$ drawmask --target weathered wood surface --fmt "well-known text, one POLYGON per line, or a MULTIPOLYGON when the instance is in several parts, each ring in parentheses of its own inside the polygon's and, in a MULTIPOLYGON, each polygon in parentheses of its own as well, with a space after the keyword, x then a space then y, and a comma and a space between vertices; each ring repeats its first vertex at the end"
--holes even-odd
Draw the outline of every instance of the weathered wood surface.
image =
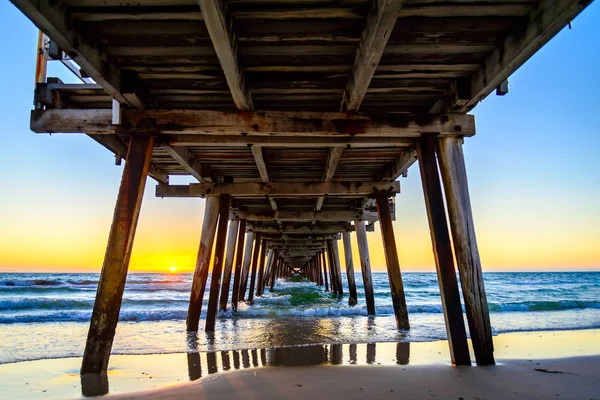
POLYGON ((216 231, 219 214, 219 199, 215 197, 206 200, 199 247, 190 296, 190 302, 186 322, 186 327, 187 331, 198 331, 199 322, 202 306, 203 298, 206 286, 216 231))
POLYGON ((31 130, 38 133, 82 133, 95 134, 134 133, 225 135, 278 135, 301 136, 367 136, 417 138, 426 133, 437 133, 441 135, 454 135, 471 136, 475 134, 474 116, 465 114, 453 114, 431 115, 421 118, 392 114, 383 115, 355 114, 324 112, 290 112, 272 111, 250 112, 230 112, 199 110, 123 110, 121 126, 111 126, 112 110, 96 109, 81 110, 71 109, 32 110, 30 125, 31 130))
POLYGON ((237 53, 237 41, 232 28, 232 23, 229 18, 224 7, 224 2, 217 0, 198 0, 202 14, 203 19, 205 23, 218 58, 222 68, 233 99, 238 109, 248 111, 253 109, 252 99, 246 88, 244 76, 237 53))
POLYGON ((338 244, 338 240, 330 240, 329 242, 331 245, 331 256, 333 267, 335 268, 336 286, 338 290, 338 295, 343 295, 342 275, 341 272, 341 264, 339 254, 338 244))
POLYGON ((266 234, 295 234, 320 235, 336 233, 347 231, 354 231, 354 226, 348 223, 329 223, 325 225, 320 224, 318 225, 298 225, 286 224, 274 226, 270 225, 261 225, 261 221, 248 224, 247 230, 250 232, 260 232, 266 234))
POLYGON ((356 231, 359 254, 361 266, 361 271, 363 279, 363 283, 365 294, 365 299, 367 306, 368 315, 375 315, 375 310, 374 295, 370 259, 366 230, 364 221, 356 220, 354 224, 356 231))
POLYGON ((212 170, 206 165, 201 164, 186 148, 180 148, 169 146, 163 146, 163 149, 186 169, 186 171, 200 182, 210 182, 214 180, 212 170))
MULTIPOLYGON (((235 267, 234 279, 232 291, 232 297, 231 299, 232 309, 235 313, 237 310, 237 305, 239 301, 243 269, 243 265, 248 258, 248 266, 251 258, 244 252, 244 247, 246 235, 246 220, 240 220, 238 233, 236 254, 235 267)), ((252 233, 248 233, 248 235, 252 235, 252 233)))
POLYGON ((227 236, 228 216, 231 198, 227 195, 219 196, 219 217, 214 255, 209 298, 206 315, 205 328, 205 332, 213 332, 215 328, 216 317, 219 298, 219 291, 221 284, 222 271, 224 260, 225 247, 227 236))
POLYGON ((349 305, 357 305, 357 292, 354 272, 354 268, 350 235, 350 232, 343 232, 342 235, 346 267, 347 276, 349 293, 349 305))
POLYGON ((252 269, 250 281, 249 291, 247 300, 249 304, 253 303, 254 294, 256 282, 256 277, 258 270, 258 266, 259 254, 261 250, 261 236, 260 232, 256 232, 254 236, 254 247, 252 259, 252 269))
POLYGON ((239 220, 234 220, 230 222, 227 237, 226 254, 224 267, 223 271, 222 282, 219 305, 219 310, 226 311, 229 297, 229 291, 231 283, 231 276, 233 270, 237 236, 238 236, 238 231, 240 224, 239 220))
POLYGON ((244 301, 245 295, 247 289, 248 277, 252 260, 253 249, 254 241, 254 232, 250 231, 246 235, 246 243, 244 251, 244 256, 242 269, 242 273, 240 283, 240 290, 239 294, 238 301, 244 301))
MULTIPOLYGON (((344 148, 345 147, 337 146, 331 148, 326 162, 322 182, 330 182, 333 177, 339 161, 342 155, 344 148)), ((318 197, 315 207, 315 211, 321 211, 325 197, 318 197)))
POLYGON ((417 143, 417 150, 422 183, 428 219, 439 286, 446 325, 447 335, 452 363, 456 365, 471 365, 466 333, 453 255, 451 242, 446 217, 446 213, 436 158, 435 149, 435 136, 429 136, 421 138, 417 143))
POLYGON ((325 284, 325 291, 328 292, 330 291, 329 286, 328 274, 325 257, 325 253, 324 251, 320 251, 317 256, 318 257, 320 258, 320 264, 322 268, 323 272, 323 276, 325 284))
POLYGON ((347 111, 354 112, 358 110, 369 87, 373 76, 383 54, 398 17, 398 13, 403 4, 404 0, 375 0, 367 18, 366 25, 357 48, 351 75, 345 90, 342 102, 341 111, 347 111))
POLYGON ((169 145, 176 146, 213 147, 211 146, 228 147, 253 146, 270 147, 304 148, 308 145, 313 148, 324 147, 341 147, 362 148, 385 147, 410 147, 413 143, 413 139, 404 137, 394 137, 344 136, 340 137, 336 136, 312 136, 308 139, 303 136, 294 136, 272 135, 267 136, 250 134, 245 136, 237 135, 206 135, 202 134, 188 135, 184 134, 180 135, 177 134, 169 135, 169 145))
POLYGON ((80 373, 95 373, 106 372, 119 316, 132 247, 151 158, 151 151, 153 144, 153 139, 148 137, 131 139, 114 212, 112 224, 95 300, 80 373))
POLYGON ((406 330, 410 329, 408 314, 399 263, 389 203, 387 196, 377 196, 376 200, 384 249, 391 292, 394 311, 398 328, 406 330))
POLYGON ((233 197, 275 197, 340 196, 365 196, 381 192, 392 195, 400 192, 400 184, 397 180, 392 182, 381 181, 377 182, 318 182, 314 183, 304 182, 243 183, 204 183, 184 185, 159 185, 156 189, 156 197, 202 197, 219 196, 223 194, 227 194, 233 197))
POLYGON ((488 306, 477 243, 470 200, 467 177, 461 138, 438 138, 437 143, 437 152, 447 205, 456 259, 459 272, 468 323, 476 359, 478 365, 485 365, 494 364, 492 333, 488 306))

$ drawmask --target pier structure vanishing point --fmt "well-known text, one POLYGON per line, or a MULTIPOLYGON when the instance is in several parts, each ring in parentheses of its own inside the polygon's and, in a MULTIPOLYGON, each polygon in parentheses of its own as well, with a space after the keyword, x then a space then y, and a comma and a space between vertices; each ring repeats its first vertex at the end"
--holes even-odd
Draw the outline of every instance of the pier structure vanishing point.
POLYGON ((272 290, 278 278, 302 275, 338 295, 348 291, 350 306, 357 302, 354 272, 361 268, 368 314, 376 315, 367 234, 379 221, 397 328, 410 329, 392 220, 412 210, 395 210, 395 196, 401 192, 399 180, 416 161, 419 165, 452 362, 457 365, 471 365, 459 288, 459 282, 477 365, 494 364, 492 333, 474 226, 462 146, 464 138, 475 135, 475 120, 468 112, 491 93, 507 94, 509 76, 589 4, 587 0, 385 0, 305 1, 271 0, 11 0, 40 30, 32 129, 36 133, 85 134, 113 153, 117 164, 125 163, 83 359, 81 373, 106 372, 118 318, 143 194, 148 175, 157 182, 156 197, 205 197, 205 212, 190 298, 187 329, 197 332, 206 284, 210 287, 204 330, 214 331, 217 312, 272 290), (46 77, 46 61, 61 61, 81 80, 80 84, 63 83, 60 79, 46 77), (170 185, 169 176, 189 175, 198 181, 188 185, 170 185), (360 260, 352 260, 351 235, 356 235, 360 260), (344 248, 344 268, 339 255, 340 240, 344 248), (348 288, 341 286, 345 266, 348 288), (212 279, 208 282, 209 266, 213 260, 212 279))

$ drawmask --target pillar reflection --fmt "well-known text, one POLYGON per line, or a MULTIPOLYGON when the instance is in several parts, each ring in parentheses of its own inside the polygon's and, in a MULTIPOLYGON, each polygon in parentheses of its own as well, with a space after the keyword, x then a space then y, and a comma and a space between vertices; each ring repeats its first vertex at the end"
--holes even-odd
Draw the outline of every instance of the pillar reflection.
POLYGON ((396 348, 396 360, 397 364, 401 365, 405 365, 409 364, 410 352, 410 342, 398 342, 396 348))
POLYGON ((196 352, 187 354, 188 369, 188 374, 190 381, 198 380, 202 375, 200 354, 196 352))

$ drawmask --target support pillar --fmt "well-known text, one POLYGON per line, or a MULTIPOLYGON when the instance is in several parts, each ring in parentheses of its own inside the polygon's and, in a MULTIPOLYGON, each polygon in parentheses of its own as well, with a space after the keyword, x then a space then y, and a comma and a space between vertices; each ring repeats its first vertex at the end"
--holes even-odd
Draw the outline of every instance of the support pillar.
POLYGON ((266 239, 263 239, 261 244, 260 261, 257 280, 256 287, 257 285, 256 296, 260 297, 262 295, 264 287, 264 273, 266 258, 266 239))
POLYGON ((187 318, 186 321, 186 328, 188 332, 193 331, 198 331, 199 322, 209 269, 219 212, 219 204, 218 197, 207 197, 205 204, 205 210, 200 241, 196 264, 196 268, 194 273, 187 318))
POLYGON ((226 311, 229 297, 229 291, 231 283, 231 277, 233 269, 235 250, 239 224, 239 220, 232 220, 229 225, 226 253, 224 270, 223 271, 222 285, 221 290, 219 306, 219 310, 226 311))
POLYGON ((323 274, 325 285, 325 291, 328 292, 330 291, 329 287, 328 278, 328 273, 326 265, 325 255, 325 251, 322 251, 319 256, 320 258, 320 262, 323 270, 323 274))
POLYGON ((236 258, 234 272, 234 278, 231 303, 233 312, 237 311, 237 307, 238 301, 240 294, 240 289, 242 270, 242 259, 246 257, 244 250, 244 246, 246 234, 246 220, 240 220, 237 242, 236 258))
POLYGON ((215 326, 217 310, 223 265, 228 221, 229 217, 230 199, 230 195, 219 195, 219 217, 217 234, 210 289, 209 300, 207 309, 205 331, 208 332, 213 332, 215 326))
POLYGON ((417 140, 417 152, 432 243, 446 327, 451 359, 452 363, 456 365, 471 365, 471 361, 468 346, 453 256, 439 174, 435 154, 435 138, 432 134, 417 140))
POLYGON ((252 257, 253 252, 254 236, 254 232, 248 232, 246 239, 246 245, 244 251, 244 257, 242 267, 242 274, 240 280, 240 289, 238 299, 238 301, 243 301, 244 299, 247 287, 248 279, 252 257))
POLYGON ((251 305, 253 302, 255 285, 258 266, 258 262, 259 254, 261 247, 261 236, 260 232, 255 234, 255 241, 253 253, 252 264, 252 271, 250 280, 250 284, 248 297, 248 301, 251 305))
POLYGON ((154 140, 152 136, 133 136, 130 141, 124 169, 115 208, 104 261, 97 291, 81 368, 81 374, 106 372, 120 311, 128 267, 147 176, 149 170, 154 140))
POLYGON ((437 139, 437 151, 445 192, 455 253, 459 272, 469 328, 476 359, 478 365, 487 365, 494 364, 493 343, 489 312, 477 243, 471 206, 461 137, 445 137, 437 139))
POLYGON ((365 300, 367 305, 368 315, 375 315, 376 311, 375 312, 374 294, 371 269, 369 252, 366 231, 365 222, 356 220, 354 225, 356 233, 359 252, 359 256, 361 264, 361 269, 365 294, 365 300))
POLYGON ((346 270, 347 274, 349 293, 349 299, 348 303, 352 306, 357 304, 357 292, 354 271, 353 259, 352 252, 350 234, 349 232, 342 232, 342 236, 345 255, 346 270))
POLYGON ((389 280, 393 306, 398 329, 410 330, 410 327, 400 268, 392 222, 391 212, 387 195, 376 195, 377 209, 381 226, 381 230, 389 280))

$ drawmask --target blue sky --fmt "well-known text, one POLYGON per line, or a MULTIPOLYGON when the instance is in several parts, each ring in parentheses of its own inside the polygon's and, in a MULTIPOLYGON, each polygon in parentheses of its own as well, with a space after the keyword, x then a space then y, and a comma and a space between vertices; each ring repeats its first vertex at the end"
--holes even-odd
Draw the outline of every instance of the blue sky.
MULTIPOLYGON (((590 5, 572 24, 572 29, 564 29, 510 78, 510 93, 503 97, 491 95, 475 108, 477 135, 465 141, 465 150, 475 219, 484 269, 565 269, 600 268, 600 160, 596 153, 600 147, 600 132, 597 118, 600 113, 600 34, 597 28, 600 21, 600 3, 590 5)), ((0 99, 3 145, 0 149, 0 269, 65 269, 99 270, 101 263, 122 168, 115 166, 112 154, 85 136, 36 135, 29 131, 29 114, 32 107, 37 30, 11 3, 5 1, 0 4, 0 34, 5 61, 0 65, 3 95, 0 99)), ((193 265, 202 214, 202 203, 196 199, 157 199, 153 197, 154 181, 148 181, 132 263, 141 268, 160 253, 165 267, 175 262, 185 269, 193 265), (178 237, 170 239, 166 232, 176 226, 178 237)), ((398 218, 395 225, 401 264, 408 269, 434 269, 418 171, 416 165, 402 181, 402 193, 398 198, 398 218)), ((52 62, 48 75, 72 80, 58 64, 52 62)), ((376 249, 371 249, 375 269, 383 268, 383 258, 376 249)), ((379 234, 370 234, 370 242, 380 243, 379 234)))

